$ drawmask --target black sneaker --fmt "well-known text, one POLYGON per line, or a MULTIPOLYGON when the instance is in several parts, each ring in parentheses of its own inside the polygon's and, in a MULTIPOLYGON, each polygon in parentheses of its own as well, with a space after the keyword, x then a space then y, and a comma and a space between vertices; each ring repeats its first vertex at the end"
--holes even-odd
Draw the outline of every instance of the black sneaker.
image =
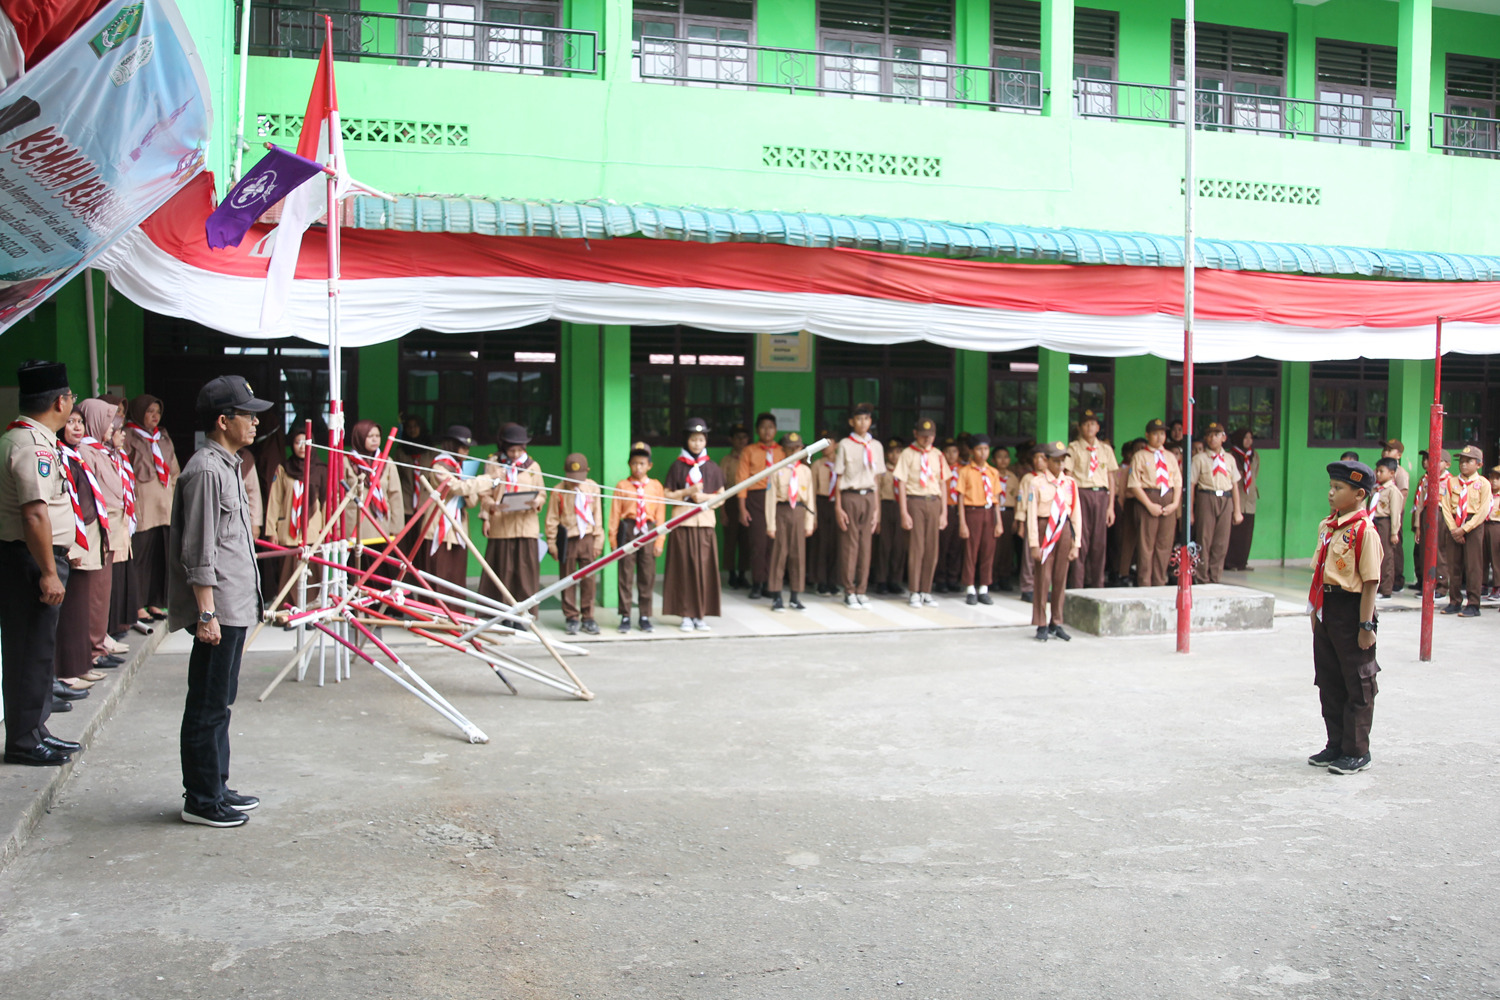
POLYGON ((594 635, 598 635, 600 631, 596 622, 592 619, 583 619, 581 626, 582 630, 585 634, 594 635))
POLYGON ((1052 636, 1062 641, 1067 642, 1071 640, 1071 636, 1065 631, 1061 625, 1055 624, 1049 625, 1049 631, 1052 636))
POLYGON ((993 600, 988 592, 976 594, 978 603, 984 605, 993 605, 993 600))
POLYGON ((1340 759, 1343 755, 1340 749, 1329 747, 1326 748, 1313 755, 1308 758, 1308 764, 1317 767, 1327 767, 1336 761, 1340 759))
POLYGON ((572 636, 578 633, 580 626, 580 622, 576 619, 568 619, 566 622, 565 631, 567 635, 572 636))
POLYGON ((1035 640, 1041 642, 1046 642, 1049 638, 1049 629, 1045 626, 1040 626, 1036 628, 1035 640))
POLYGON ((1463 610, 1459 613, 1459 617, 1479 617, 1481 613, 1479 606, 1471 604, 1465 606, 1463 610))
POLYGON ((1034 596, 1032 591, 1022 591, 1020 597, 1020 601, 1028 604, 1033 603, 1034 596))
POLYGON ((650 618, 642 615, 639 619, 638 628, 644 633, 650 633, 654 631, 654 627, 650 618))
POLYGON ((965 596, 965 604, 971 606, 977 605, 979 603, 978 594, 971 592, 965 596))
POLYGON ((249 817, 244 813, 220 803, 201 812, 185 804, 181 812, 181 817, 184 822, 218 828, 228 828, 241 826, 248 822, 249 817))
POLYGON ((770 610, 774 612, 784 611, 785 607, 780 593, 778 592, 773 599, 770 610))
POLYGON ((762 584, 756 583, 752 583, 748 593, 748 598, 753 600, 764 596, 764 589, 762 584))
POLYGON ((260 800, 254 796, 242 794, 230 789, 226 789, 222 797, 222 803, 229 808, 241 812, 249 812, 259 806, 260 800))
POLYGON ((1461 614, 1463 608, 1462 604, 1450 602, 1441 612, 1441 614, 1448 615, 1454 615, 1461 614))
POLYGON ((1371 755, 1367 754, 1359 757, 1349 756, 1342 756, 1328 765, 1329 773, 1342 774, 1351 774, 1368 768, 1372 760, 1371 755))
POLYGON ((800 601, 798 593, 792 593, 788 603, 788 607, 793 610, 801 611, 805 610, 805 605, 800 601))
POLYGON ((626 634, 630 631, 631 625, 629 617, 626 617, 621 619, 617 627, 617 632, 620 634, 626 634))

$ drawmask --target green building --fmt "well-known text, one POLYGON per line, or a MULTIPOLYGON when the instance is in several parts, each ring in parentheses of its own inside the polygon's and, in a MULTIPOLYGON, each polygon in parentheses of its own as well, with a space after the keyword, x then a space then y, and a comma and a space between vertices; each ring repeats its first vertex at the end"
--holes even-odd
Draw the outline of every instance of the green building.
MULTIPOLYGON (((268 141, 295 146, 326 14, 330 15, 350 172, 399 200, 354 199, 345 215, 348 238, 408 239, 418 259, 441 233, 475 241, 552 241, 576 260, 602 246, 646 254, 695 248, 695 280, 710 280, 726 241, 815 247, 796 252, 897 255, 914 266, 1074 264, 1094 285, 1181 265, 1183 68, 1182 6, 1149 0, 669 0, 336 0, 249 4, 248 74, 240 81, 239 11, 229 4, 183 3, 212 86, 217 121, 208 163, 222 195, 237 165, 235 133, 243 120, 244 169, 268 141)), ((1500 12, 1466 0, 1204 0, 1197 5, 1198 228, 1207 272, 1238 281, 1262 272, 1334 276, 1345 290, 1439 279, 1496 281, 1500 268, 1500 12)), ((1043 314, 1004 351, 979 350, 900 329, 855 340, 729 323, 733 301, 696 326, 690 309, 658 308, 650 324, 596 295, 588 321, 537 305, 534 320, 454 333, 429 328, 347 351, 345 396, 352 416, 470 424, 485 441, 509 418, 529 424, 544 468, 557 472, 566 451, 585 451, 602 481, 623 477, 631 440, 674 445, 687 415, 705 416, 717 433, 770 409, 815 435, 859 399, 876 402, 880 434, 903 434, 920 413, 950 432, 987 430, 1005 442, 1065 438, 1083 407, 1106 413, 1105 435, 1120 443, 1180 409, 1180 367, 1163 337, 1133 341, 1129 322, 1092 324, 1094 351, 1065 350, 1043 314)), ((1264 326, 1247 322, 1236 354, 1231 323, 1219 331, 1219 358, 1198 367, 1198 420, 1253 428, 1263 461, 1253 560, 1305 559, 1323 513, 1322 466, 1350 447, 1372 461, 1383 438, 1402 438, 1414 475, 1432 395, 1433 361, 1384 337, 1306 338, 1305 351, 1263 346, 1264 326)), ((100 384, 164 397, 169 430, 190 443, 192 395, 206 378, 233 370, 283 396, 288 423, 326 399, 325 352, 308 340, 243 338, 250 322, 233 308, 192 310, 94 274, 100 384)), ((1500 337, 1470 327, 1444 365, 1449 442, 1479 442, 1493 464, 1500 430, 1500 337)), ((0 374, 24 357, 54 355, 87 372, 86 295, 80 280, 0 339, 0 374)), ((763 245, 765 266, 815 259, 763 245)))

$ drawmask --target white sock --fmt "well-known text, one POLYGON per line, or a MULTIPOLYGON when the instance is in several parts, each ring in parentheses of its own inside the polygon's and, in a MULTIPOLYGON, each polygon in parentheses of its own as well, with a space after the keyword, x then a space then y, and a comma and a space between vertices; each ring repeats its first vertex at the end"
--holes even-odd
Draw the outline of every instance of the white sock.
POLYGON ((976 590, 974 585, 969 585, 967 588, 967 594, 975 594, 976 590))
POLYGON ((988 594, 988 585, 981 585, 978 589, 978 594, 988 594))

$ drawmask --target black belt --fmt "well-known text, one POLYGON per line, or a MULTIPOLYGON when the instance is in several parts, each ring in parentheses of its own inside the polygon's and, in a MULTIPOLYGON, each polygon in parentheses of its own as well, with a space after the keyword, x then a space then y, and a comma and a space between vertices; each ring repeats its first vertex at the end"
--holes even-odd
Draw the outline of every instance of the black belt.
POLYGON ((1359 592, 1354 592, 1348 591, 1336 584, 1330 584, 1324 583, 1322 592, 1326 595, 1332 594, 1336 595, 1341 594, 1346 595, 1352 598, 1358 598, 1362 596, 1359 592))
POLYGON ((1231 495, 1232 490, 1212 490, 1204 488, 1198 488, 1196 492, 1203 494, 1212 495, 1218 497, 1223 497, 1231 495))
POLYGON ((845 489, 840 492, 853 493, 859 495, 868 495, 874 492, 873 487, 868 489, 845 489))
POLYGON ((1082 490, 1092 492, 1097 491, 1106 491, 1110 488, 1106 486, 1107 487, 1083 487, 1082 490))

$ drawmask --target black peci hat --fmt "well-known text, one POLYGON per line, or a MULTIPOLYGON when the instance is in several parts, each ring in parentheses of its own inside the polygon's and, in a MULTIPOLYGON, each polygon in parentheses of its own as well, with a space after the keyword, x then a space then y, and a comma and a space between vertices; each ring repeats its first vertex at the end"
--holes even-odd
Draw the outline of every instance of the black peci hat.
POLYGON ((35 395, 69 388, 66 365, 62 363, 42 360, 30 360, 21 364, 17 370, 18 395, 23 396, 35 395))
POLYGON ((1366 464, 1356 461, 1337 461, 1327 465, 1327 472, 1331 481, 1340 481, 1345 482, 1352 486, 1363 490, 1368 494, 1374 486, 1375 478, 1373 470, 1366 464))

